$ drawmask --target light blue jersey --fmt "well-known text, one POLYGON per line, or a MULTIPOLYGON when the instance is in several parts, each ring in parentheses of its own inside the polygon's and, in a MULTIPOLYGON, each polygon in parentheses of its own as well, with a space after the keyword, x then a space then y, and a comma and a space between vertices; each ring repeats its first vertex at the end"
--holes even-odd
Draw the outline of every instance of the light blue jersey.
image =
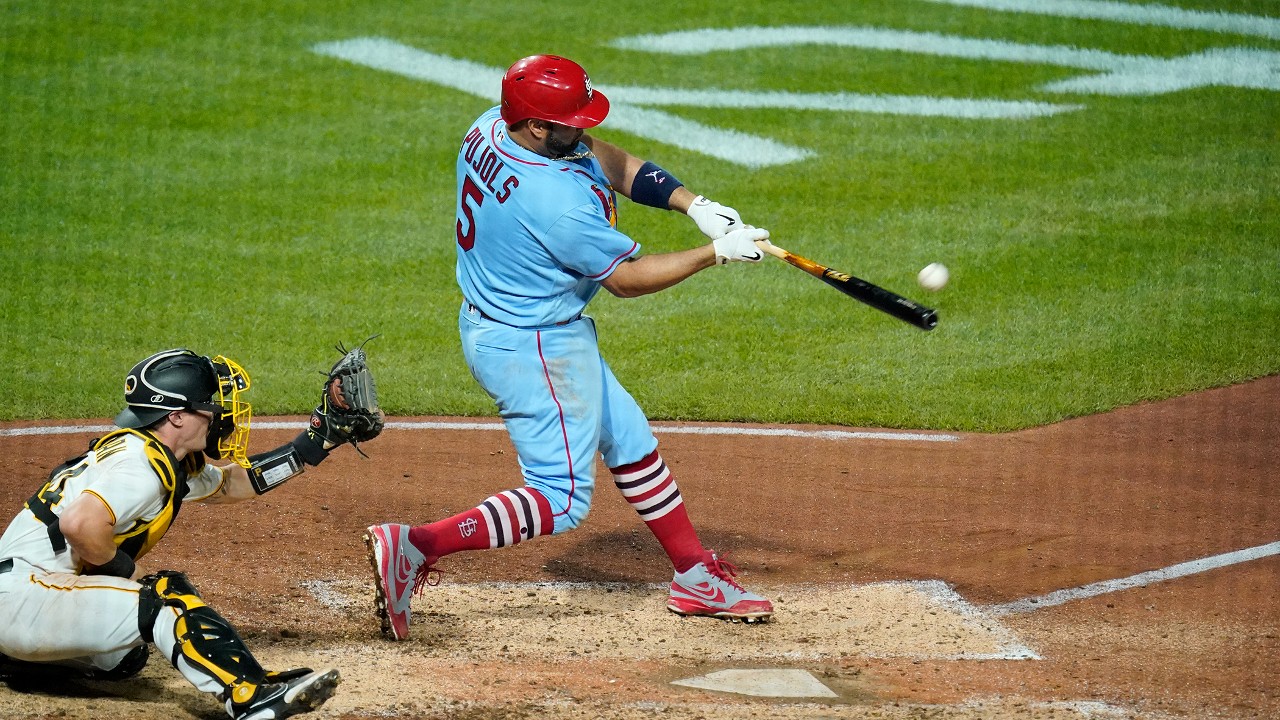
POLYGON ((494 400, 518 455, 526 485, 539 491, 551 504, 556 534, 576 527, 590 510, 598 459, 601 455, 610 468, 637 462, 655 450, 657 442, 640 407, 621 385, 599 353, 595 322, 581 313, 608 276, 640 247, 616 228, 615 194, 597 160, 591 157, 570 161, 549 159, 520 146, 508 136, 497 107, 483 114, 466 133, 457 161, 457 279, 464 297, 458 320, 462 346, 470 372, 494 400))
POLYGON ((639 245, 616 229, 615 194, 598 162, 593 158, 571 161, 550 160, 522 147, 508 136, 497 106, 480 117, 465 136, 457 161, 458 201, 456 231, 457 247, 457 279, 465 298, 488 317, 507 324, 522 327, 547 326, 577 317, 619 263, 638 252, 639 245))

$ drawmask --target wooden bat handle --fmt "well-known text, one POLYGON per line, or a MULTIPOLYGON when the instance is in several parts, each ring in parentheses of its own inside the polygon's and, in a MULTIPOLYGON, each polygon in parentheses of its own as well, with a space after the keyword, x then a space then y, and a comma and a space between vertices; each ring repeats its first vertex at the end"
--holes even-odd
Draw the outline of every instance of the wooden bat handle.
POLYGON ((828 268, 820 265, 801 256, 795 255, 767 241, 756 241, 757 246, 763 251, 780 259, 817 277, 821 278, 828 268))
POLYGON ((789 254, 787 251, 767 241, 756 241, 757 246, 763 251, 778 258, 785 260, 789 254))

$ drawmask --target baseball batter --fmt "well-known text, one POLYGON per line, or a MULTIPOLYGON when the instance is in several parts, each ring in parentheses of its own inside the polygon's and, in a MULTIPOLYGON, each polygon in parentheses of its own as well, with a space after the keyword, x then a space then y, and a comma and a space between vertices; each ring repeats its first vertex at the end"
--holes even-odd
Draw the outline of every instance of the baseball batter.
POLYGON ((125 381, 126 408, 115 418, 119 429, 93 441, 88 451, 59 466, 25 504, 0 538, 0 676, 67 674, 111 681, 130 677, 143 669, 152 643, 192 685, 215 696, 236 719, 281 718, 314 709, 329 698, 340 680, 338 670, 268 672, 258 663, 229 622, 205 604, 185 574, 163 570, 148 575, 137 564, 164 536, 186 502, 233 503, 257 496, 324 459, 330 448, 351 438, 339 416, 323 401, 310 428, 282 448, 246 458, 251 406, 239 397, 251 382, 241 366, 226 357, 204 357, 182 348, 154 354, 132 367, 125 381), (215 465, 206 458, 234 460, 230 465, 215 465))
POLYGON ((736 261, 757 262, 764 256, 756 241, 767 241, 769 232, 743 224, 737 211, 693 194, 665 170, 583 132, 605 119, 610 105, 575 61, 541 54, 517 61, 503 76, 501 105, 481 114, 464 135, 457 159, 456 274, 463 298, 458 320, 464 356, 472 375, 493 398, 518 454, 525 486, 494 495, 469 511, 426 525, 383 524, 369 527, 365 537, 374 568, 378 611, 385 635, 402 640, 409 632, 411 594, 434 577, 435 562, 453 552, 496 548, 577 528, 589 512, 595 488, 597 456, 602 456, 618 489, 658 539, 675 568, 667 607, 676 613, 752 621, 768 619, 773 611, 770 601, 744 589, 734 580, 735 568, 701 545, 645 414, 618 381, 598 350, 596 322, 583 311, 601 287, 621 298, 661 291, 707 268, 736 261), (686 213, 713 242, 684 251, 642 256, 638 243, 617 229, 617 192, 636 203, 686 213))

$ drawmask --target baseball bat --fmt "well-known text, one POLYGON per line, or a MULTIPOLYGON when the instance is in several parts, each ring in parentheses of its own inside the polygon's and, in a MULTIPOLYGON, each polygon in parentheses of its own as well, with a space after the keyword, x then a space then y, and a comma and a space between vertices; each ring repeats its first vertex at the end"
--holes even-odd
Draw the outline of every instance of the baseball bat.
POLYGON ((757 243, 761 250, 778 258, 814 276, 845 294, 872 307, 926 331, 930 330, 936 326, 938 319, 936 310, 926 307, 893 292, 854 276, 819 264, 802 256, 797 255, 768 242, 761 241, 757 243))

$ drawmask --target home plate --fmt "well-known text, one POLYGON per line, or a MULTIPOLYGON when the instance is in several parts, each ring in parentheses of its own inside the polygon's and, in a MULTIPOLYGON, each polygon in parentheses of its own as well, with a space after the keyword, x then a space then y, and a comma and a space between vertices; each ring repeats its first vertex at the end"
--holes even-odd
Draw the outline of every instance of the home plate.
POLYGON ((709 690, 765 697, 816 697, 833 698, 839 696, 808 672, 800 669, 727 669, 701 676, 672 681, 671 684, 709 690))

